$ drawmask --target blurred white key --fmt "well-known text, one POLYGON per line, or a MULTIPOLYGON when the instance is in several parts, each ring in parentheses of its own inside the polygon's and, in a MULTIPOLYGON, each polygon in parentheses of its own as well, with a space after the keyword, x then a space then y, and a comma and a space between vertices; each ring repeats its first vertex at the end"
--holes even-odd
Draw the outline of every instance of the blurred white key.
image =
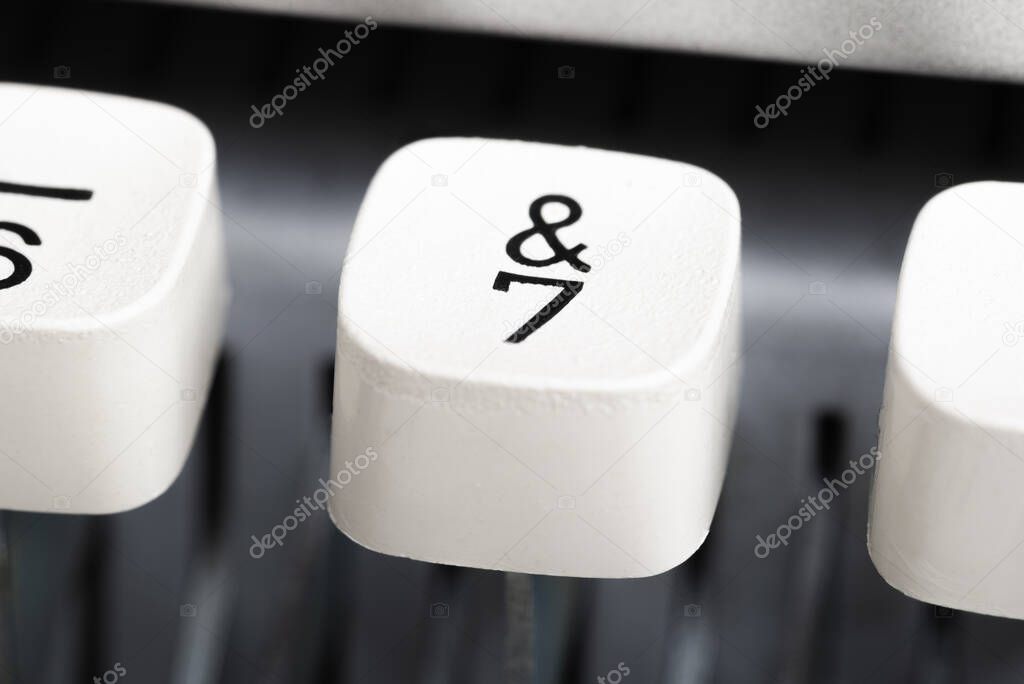
POLYGON ((394 153, 379 170, 364 199, 349 245, 341 282, 334 410, 331 514, 336 524, 355 541, 376 551, 440 563, 556 575, 608 577, 646 576, 665 571, 690 557, 708 533, 724 475, 735 410, 738 372, 740 223, 737 200, 725 182, 701 168, 660 159, 584 148, 500 140, 450 138, 419 141, 394 153))
POLYGON ((880 426, 880 459, 873 485, 868 538, 870 554, 879 572, 891 585, 914 598, 944 606, 994 615, 1024 618, 1024 407, 1024 184, 987 182, 956 186, 934 197, 918 215, 904 259, 899 284, 880 426))
POLYGON ((134 508, 158 496, 175 480, 190 450, 220 344, 229 294, 218 211, 214 143, 206 127, 189 114, 166 105, 91 92, 0 83, 0 311, 0 372, 6 389, 0 407, 0 509, 104 514, 134 508))

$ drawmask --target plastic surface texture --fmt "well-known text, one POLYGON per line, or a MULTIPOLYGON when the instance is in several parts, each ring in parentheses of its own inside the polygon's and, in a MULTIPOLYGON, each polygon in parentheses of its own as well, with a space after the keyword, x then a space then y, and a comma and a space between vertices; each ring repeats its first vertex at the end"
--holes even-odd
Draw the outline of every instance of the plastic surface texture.
POLYGON ((1024 230, 1020 209, 1024 200, 1024 184, 983 182, 953 187, 936 196, 922 210, 914 226, 901 271, 880 426, 881 458, 873 485, 869 524, 869 551, 878 570, 891 585, 913 597, 939 605, 993 615, 1024 618, 1024 593, 1019 580, 1024 571, 1024 520, 1021 516, 1021 491, 1024 486, 1024 394, 1021 383, 1024 353, 1024 230))
POLYGON ((373 550, 441 563, 554 575, 624 577, 655 575, 682 562, 699 547, 708 532, 726 466, 738 381, 740 220, 737 200, 723 180, 695 166, 631 154, 517 141, 449 138, 418 141, 391 155, 372 181, 356 222, 342 273, 335 388, 332 475, 341 487, 331 501, 332 518, 350 537, 373 550))
POLYGON ((136 507, 158 496, 174 481, 190 450, 221 343, 229 293, 215 177, 215 148, 208 129, 191 115, 162 104, 77 90, 0 83, 0 269, 0 373, 8 390, 0 404, 0 508, 71 513, 111 513, 136 507))

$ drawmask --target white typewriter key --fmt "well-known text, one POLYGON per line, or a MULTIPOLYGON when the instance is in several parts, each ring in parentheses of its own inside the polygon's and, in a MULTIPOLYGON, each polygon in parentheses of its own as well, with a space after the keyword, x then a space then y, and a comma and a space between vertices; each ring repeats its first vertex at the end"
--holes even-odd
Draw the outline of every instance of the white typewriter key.
POLYGON ((516 141, 454 138, 422 140, 399 150, 382 165, 367 192, 350 241, 341 279, 334 411, 330 508, 334 521, 350 538, 375 551, 439 563, 542 574, 599 577, 647 576, 667 570, 688 558, 707 536, 725 472, 734 415, 738 372, 740 222, 736 197, 720 178, 692 165, 623 153, 516 141))
POLYGON ((930 200, 915 221, 900 276, 880 426, 880 459, 873 484, 867 546, 876 567, 889 584, 914 598, 944 606, 993 615, 1024 618, 1024 414, 1024 184, 987 182, 952 187, 930 200))
POLYGON ((219 214, 207 199, 216 201, 215 150, 209 131, 191 115, 169 106, 127 98, 66 89, 0 83, 0 303, 0 371, 5 389, 0 406, 0 509, 78 513, 108 513, 134 508, 158 496, 173 482, 187 457, 218 353, 228 298, 219 214))

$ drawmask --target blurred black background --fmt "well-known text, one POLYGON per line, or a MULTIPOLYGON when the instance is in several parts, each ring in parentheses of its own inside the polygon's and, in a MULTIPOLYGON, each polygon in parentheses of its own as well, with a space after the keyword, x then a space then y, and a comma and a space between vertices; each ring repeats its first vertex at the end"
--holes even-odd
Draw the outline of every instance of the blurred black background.
POLYGON ((728 476, 710 537, 698 555, 673 572, 640 581, 534 580, 538 682, 595 682, 624 663, 633 682, 1009 682, 1024 679, 1024 624, 923 606, 888 587, 873 569, 864 544, 869 479, 865 477, 767 559, 754 557, 755 535, 768 535, 849 461, 874 446, 898 267, 914 215, 948 181, 1019 180, 1022 171, 1024 90, 1014 85, 837 70, 763 131, 753 125, 754 106, 770 103, 800 76, 797 65, 412 29, 384 23, 327 74, 258 130, 249 126, 250 106, 265 103, 353 25, 332 21, 132 3, 39 2, 0 8, 0 80, 98 90, 173 103, 203 118, 216 137, 234 298, 221 378, 189 466, 169 493, 141 510, 100 518, 8 513, 13 618, 0 629, 17 658, 0 676, 18 682, 90 682, 121 665, 129 682, 490 682, 504 679, 505 579, 500 573, 439 567, 373 554, 347 541, 321 512, 260 559, 250 557, 251 535, 264 535, 326 472, 338 273, 355 211, 376 165, 405 142, 434 135, 479 135, 588 145, 681 160, 709 168, 732 185, 743 208, 745 361, 741 406, 728 476), (561 66, 572 66, 574 78, 559 78, 561 66))

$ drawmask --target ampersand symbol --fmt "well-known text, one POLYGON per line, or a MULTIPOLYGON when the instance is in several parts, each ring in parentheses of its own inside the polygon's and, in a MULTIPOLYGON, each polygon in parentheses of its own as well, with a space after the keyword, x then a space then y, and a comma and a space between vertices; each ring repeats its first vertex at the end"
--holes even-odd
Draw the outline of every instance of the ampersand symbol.
POLYGON ((591 271, 591 266, 577 257, 587 246, 581 243, 569 249, 556 236, 556 230, 574 224, 582 215, 581 206, 574 200, 564 195, 545 195, 535 200, 529 207, 529 216, 532 222, 532 226, 509 239, 506 246, 506 252, 511 259, 526 266, 541 267, 551 265, 561 261, 566 261, 575 269, 584 273, 591 271), (527 257, 522 253, 523 243, 535 234, 540 236, 545 240, 552 251, 552 257, 540 260, 527 257), (542 208, 549 203, 557 203, 566 206, 570 212, 566 218, 558 222, 548 223, 542 218, 542 208))

